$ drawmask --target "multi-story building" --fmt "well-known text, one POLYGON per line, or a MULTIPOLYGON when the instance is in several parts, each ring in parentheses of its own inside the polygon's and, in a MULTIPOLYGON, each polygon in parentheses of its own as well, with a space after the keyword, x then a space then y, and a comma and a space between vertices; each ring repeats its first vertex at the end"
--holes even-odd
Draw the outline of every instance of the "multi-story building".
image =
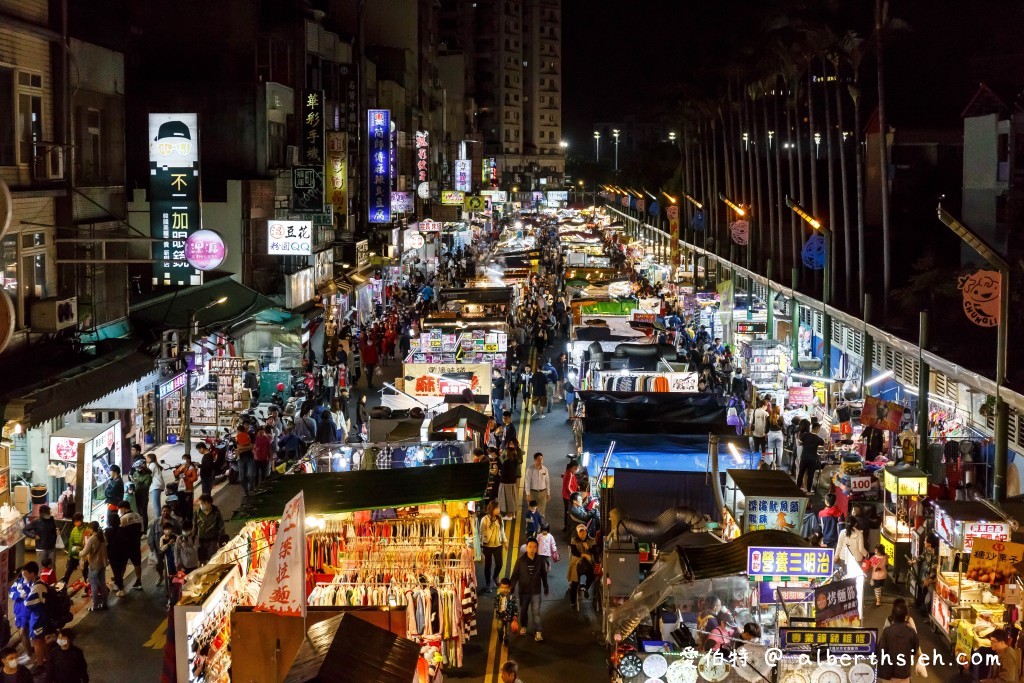
POLYGON ((467 135, 476 135, 483 144, 483 157, 495 158, 501 185, 523 191, 561 184, 564 173, 564 158, 561 140, 561 0, 500 0, 486 3, 467 0, 447 0, 442 4, 441 41, 448 53, 460 52, 464 55, 466 100, 475 103, 476 123, 467 135))

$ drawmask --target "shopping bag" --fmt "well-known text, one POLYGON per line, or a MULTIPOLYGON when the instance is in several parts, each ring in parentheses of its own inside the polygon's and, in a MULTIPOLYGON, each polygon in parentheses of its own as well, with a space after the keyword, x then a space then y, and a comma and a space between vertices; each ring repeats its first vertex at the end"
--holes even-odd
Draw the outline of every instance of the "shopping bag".
POLYGON ((560 561, 560 556, 558 551, 554 550, 551 555, 553 562, 557 563, 558 562, 560 561))
POLYGON ((519 621, 517 617, 513 617, 510 624, 510 627, 513 634, 518 634, 520 628, 519 621))

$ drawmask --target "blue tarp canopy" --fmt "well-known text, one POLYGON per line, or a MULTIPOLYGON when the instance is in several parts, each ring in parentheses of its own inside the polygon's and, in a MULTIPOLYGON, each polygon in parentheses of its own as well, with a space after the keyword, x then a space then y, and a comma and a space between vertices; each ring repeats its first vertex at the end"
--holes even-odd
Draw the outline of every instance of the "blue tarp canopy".
MULTIPOLYGON (((583 450, 590 453, 590 471, 596 474, 611 441, 617 442, 609 464, 610 469, 635 469, 684 472, 703 472, 708 470, 708 435, 640 434, 607 433, 583 433, 583 450)), ((719 469, 721 473, 728 469, 754 469, 761 458, 749 452, 749 443, 745 437, 719 437, 719 469), (740 457, 732 455, 729 443, 733 443, 740 457)))

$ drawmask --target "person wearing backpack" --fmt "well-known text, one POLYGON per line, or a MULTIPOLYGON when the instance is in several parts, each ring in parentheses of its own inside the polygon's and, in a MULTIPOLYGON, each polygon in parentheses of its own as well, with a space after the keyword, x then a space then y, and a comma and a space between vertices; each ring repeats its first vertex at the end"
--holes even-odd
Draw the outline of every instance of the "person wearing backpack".
POLYGON ((39 565, 31 560, 22 567, 22 577, 31 587, 24 603, 28 614, 28 627, 35 666, 41 668, 45 666, 48 652, 46 638, 53 630, 47 603, 49 588, 39 579, 39 565))

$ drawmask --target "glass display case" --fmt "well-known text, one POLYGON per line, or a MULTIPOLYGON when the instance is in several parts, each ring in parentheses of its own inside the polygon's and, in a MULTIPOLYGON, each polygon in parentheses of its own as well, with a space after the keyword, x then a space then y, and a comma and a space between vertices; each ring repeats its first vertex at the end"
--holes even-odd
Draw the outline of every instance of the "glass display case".
POLYGON ((880 538, 880 543, 885 549, 889 565, 895 572, 894 579, 898 582, 900 572, 905 568, 910 552, 912 534, 917 525, 919 514, 918 506, 927 492, 927 475, 920 469, 903 465, 893 465, 885 468, 883 478, 884 497, 883 516, 880 538))

